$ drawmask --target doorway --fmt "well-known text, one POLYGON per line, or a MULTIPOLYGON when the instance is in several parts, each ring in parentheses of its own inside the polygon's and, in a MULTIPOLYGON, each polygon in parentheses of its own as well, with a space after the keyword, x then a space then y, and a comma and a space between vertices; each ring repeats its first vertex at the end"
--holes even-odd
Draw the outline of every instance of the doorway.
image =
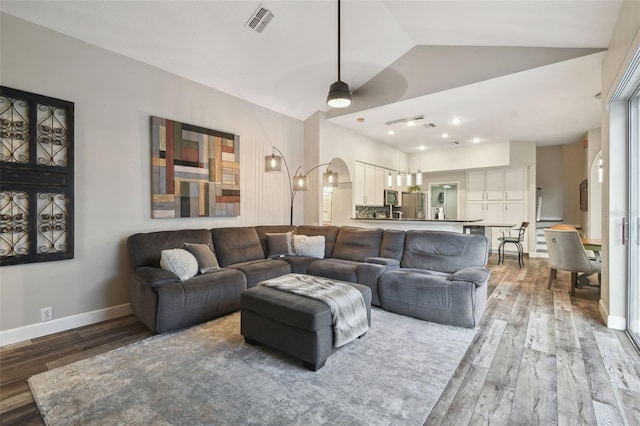
POLYGON ((429 183, 429 219, 436 220, 458 220, 459 192, 459 182, 443 182, 441 183, 429 183))

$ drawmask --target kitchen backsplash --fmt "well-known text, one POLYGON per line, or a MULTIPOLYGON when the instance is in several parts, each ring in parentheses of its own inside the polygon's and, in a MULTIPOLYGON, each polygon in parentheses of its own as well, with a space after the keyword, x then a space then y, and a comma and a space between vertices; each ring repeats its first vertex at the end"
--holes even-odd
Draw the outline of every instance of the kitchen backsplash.
POLYGON ((389 208, 381 206, 356 206, 356 218, 372 218, 377 215, 386 214, 387 218, 389 215, 389 208))

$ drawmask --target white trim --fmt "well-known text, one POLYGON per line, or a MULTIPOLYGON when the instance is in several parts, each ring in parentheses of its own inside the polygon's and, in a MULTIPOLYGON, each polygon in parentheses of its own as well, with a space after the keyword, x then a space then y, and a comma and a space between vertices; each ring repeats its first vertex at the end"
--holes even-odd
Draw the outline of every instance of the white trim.
POLYGON ((531 258, 549 258, 549 257, 548 253, 533 252, 529 252, 528 255, 531 258))
POLYGON ((605 322, 608 328, 619 330, 626 330, 626 319, 622 317, 615 316, 609 315, 608 311, 606 307, 603 303, 603 299, 600 299, 599 304, 599 311, 601 316, 605 322))
POLYGON ((126 303, 121 305, 74 315, 49 321, 30 325, 4 331, 0 331, 0 347, 11 344, 68 330, 87 325, 96 323, 115 318, 130 315, 132 311, 130 303, 126 303))

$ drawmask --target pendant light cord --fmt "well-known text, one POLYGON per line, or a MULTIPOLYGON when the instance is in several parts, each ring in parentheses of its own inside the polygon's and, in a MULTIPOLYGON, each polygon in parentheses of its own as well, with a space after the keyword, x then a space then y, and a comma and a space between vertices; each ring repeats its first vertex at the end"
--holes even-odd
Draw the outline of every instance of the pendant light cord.
POLYGON ((341 24, 341 11, 340 0, 338 0, 338 53, 338 81, 341 81, 341 72, 340 74, 341 66, 341 24))

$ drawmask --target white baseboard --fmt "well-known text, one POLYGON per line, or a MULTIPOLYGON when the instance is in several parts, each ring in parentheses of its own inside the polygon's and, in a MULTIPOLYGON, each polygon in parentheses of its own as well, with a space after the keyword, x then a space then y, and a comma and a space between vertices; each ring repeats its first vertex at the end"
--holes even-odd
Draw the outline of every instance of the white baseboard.
POLYGON ((548 253, 547 253, 529 252, 528 254, 530 258, 549 258, 548 253))
POLYGON ((599 305, 599 311, 601 316, 605 322, 608 328, 619 330, 626 330, 626 318, 610 315, 609 314, 607 308, 603 304, 600 298, 599 305))
POLYGON ((128 315, 132 313, 130 302, 121 305, 61 318, 8 330, 0 331, 0 347, 6 345, 52 334, 103 321, 128 315))

